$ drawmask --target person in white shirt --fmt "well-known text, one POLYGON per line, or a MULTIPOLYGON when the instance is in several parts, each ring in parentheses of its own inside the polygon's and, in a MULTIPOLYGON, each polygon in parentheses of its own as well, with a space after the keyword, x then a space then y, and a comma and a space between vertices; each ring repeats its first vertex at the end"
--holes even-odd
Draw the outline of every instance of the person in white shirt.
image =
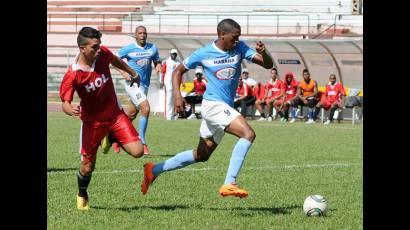
POLYGON ((176 116, 174 112, 173 86, 172 83, 172 74, 175 69, 180 63, 177 59, 177 50, 175 49, 171 49, 170 53, 170 57, 164 61, 163 66, 162 73, 161 87, 164 86, 165 92, 165 116, 167 120, 175 120, 176 116))
POLYGON ((247 85, 252 87, 252 90, 257 84, 257 82, 253 79, 249 77, 249 73, 248 69, 244 68, 242 70, 242 78, 243 80, 247 85))

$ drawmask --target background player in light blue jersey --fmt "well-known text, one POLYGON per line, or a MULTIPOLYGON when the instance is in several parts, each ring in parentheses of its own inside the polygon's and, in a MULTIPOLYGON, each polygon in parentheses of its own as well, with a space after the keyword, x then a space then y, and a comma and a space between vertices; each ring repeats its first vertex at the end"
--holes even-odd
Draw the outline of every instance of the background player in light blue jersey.
POLYGON ((182 152, 167 160, 156 164, 150 162, 144 165, 144 177, 141 187, 142 194, 146 194, 150 185, 161 173, 185 167, 194 163, 207 161, 212 153, 220 142, 225 132, 232 134, 238 137, 239 139, 233 150, 225 181, 219 190, 220 195, 225 196, 248 197, 248 192, 238 187, 236 183, 236 178, 242 166, 246 155, 256 136, 254 131, 240 114, 233 108, 234 98, 239 79, 241 72, 241 63, 243 59, 251 61, 267 69, 273 68, 273 62, 271 57, 266 49, 264 44, 260 41, 256 43, 256 51, 250 48, 243 42, 238 40, 241 33, 240 25, 232 19, 224 19, 217 25, 218 39, 210 44, 203 47, 197 50, 184 60, 183 65, 179 65, 173 73, 173 77, 174 99, 176 112, 182 112, 184 109, 184 101, 179 89, 181 83, 182 75, 190 69, 194 69, 197 65, 202 65, 208 80, 207 88, 203 97, 201 114, 203 118, 200 130, 200 137, 198 146, 194 149, 182 152))
MULTIPOLYGON (((137 26, 135 33, 136 42, 125 46, 120 49, 117 54, 122 59, 126 59, 130 67, 136 71, 140 77, 140 82, 139 86, 136 84, 130 86, 130 81, 125 81, 124 83, 125 89, 132 102, 128 105, 126 113, 132 121, 135 119, 140 109, 141 111, 141 115, 140 117, 138 131, 140 135, 141 141, 144 147, 144 153, 146 156, 149 152, 146 142, 145 137, 150 111, 150 106, 148 100, 147 101, 148 90, 150 83, 152 68, 151 61, 154 65, 156 70, 160 75, 162 69, 157 47, 154 44, 146 42, 147 36, 147 29, 143 26, 137 26)), ((124 76, 128 76, 127 72, 117 69, 124 76)))

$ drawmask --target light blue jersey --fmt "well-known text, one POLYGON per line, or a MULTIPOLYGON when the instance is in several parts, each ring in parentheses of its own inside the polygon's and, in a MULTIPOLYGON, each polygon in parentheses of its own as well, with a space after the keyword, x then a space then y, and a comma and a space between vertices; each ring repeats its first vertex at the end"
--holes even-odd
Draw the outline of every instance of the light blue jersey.
POLYGON ((202 64, 206 76, 208 80, 207 88, 203 97, 203 99, 214 101, 222 101, 233 107, 234 101, 234 96, 235 96, 239 78, 241 74, 241 63, 243 59, 250 61, 256 55, 256 51, 250 48, 243 42, 240 40, 234 50, 226 52, 218 48, 213 42, 197 50, 184 60, 183 63, 186 69, 193 69, 202 64))
POLYGON ((141 78, 141 84, 144 88, 148 88, 150 84, 151 73, 152 71, 152 66, 151 62, 160 60, 157 47, 153 44, 149 43, 146 43, 145 47, 141 47, 135 42, 125 46, 120 49, 117 54, 121 59, 126 58, 130 67, 134 69, 138 73, 141 78))

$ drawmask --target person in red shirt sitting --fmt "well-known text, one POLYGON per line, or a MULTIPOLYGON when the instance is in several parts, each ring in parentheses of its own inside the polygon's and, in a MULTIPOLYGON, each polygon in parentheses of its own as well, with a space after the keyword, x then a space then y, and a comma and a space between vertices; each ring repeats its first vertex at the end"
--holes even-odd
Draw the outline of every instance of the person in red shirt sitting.
POLYGON ((271 71, 271 79, 266 83, 265 88, 265 101, 267 105, 268 115, 267 121, 272 121, 273 108, 273 104, 284 95, 284 93, 282 89, 283 87, 283 82, 277 78, 277 72, 276 68, 272 68, 271 71))
POLYGON ((234 108, 238 110, 239 106, 241 108, 240 112, 243 117, 246 118, 246 108, 251 105, 255 104, 255 98, 253 95, 252 89, 248 84, 244 83, 242 77, 240 77, 238 83, 237 91, 236 92, 236 96, 234 100, 234 108))
POLYGON ((266 116, 264 111, 266 104, 264 97, 265 99, 265 85, 264 85, 260 82, 259 81, 255 87, 254 86, 253 93, 254 97, 256 98, 255 103, 256 108, 259 112, 261 115, 259 121, 263 121, 266 120, 266 116))
POLYGON ((292 108, 291 112, 291 116, 292 120, 297 118, 296 117, 296 113, 295 108, 291 107, 292 103, 297 97, 297 93, 298 84, 299 84, 296 80, 293 73, 288 71, 285 75, 285 80, 282 85, 282 97, 278 99, 274 102, 274 106, 276 110, 281 118, 281 122, 287 122, 287 121, 289 117, 289 108, 292 108))
POLYGON ((195 77, 193 81, 194 85, 193 91, 185 97, 186 102, 191 105, 192 112, 190 116, 186 118, 189 119, 196 119, 197 117, 195 110, 195 104, 197 104, 202 103, 203 97, 204 92, 205 94, 207 82, 203 77, 203 73, 202 68, 196 68, 195 71, 195 77))
POLYGON ((335 74, 331 74, 329 78, 329 83, 326 85, 325 92, 321 100, 316 106, 315 111, 314 118, 316 118, 319 112, 322 107, 326 110, 330 110, 329 116, 327 121, 323 125, 327 125, 334 121, 333 120, 334 114, 337 109, 339 109, 343 108, 345 92, 343 85, 339 82, 336 81, 336 76, 335 74))

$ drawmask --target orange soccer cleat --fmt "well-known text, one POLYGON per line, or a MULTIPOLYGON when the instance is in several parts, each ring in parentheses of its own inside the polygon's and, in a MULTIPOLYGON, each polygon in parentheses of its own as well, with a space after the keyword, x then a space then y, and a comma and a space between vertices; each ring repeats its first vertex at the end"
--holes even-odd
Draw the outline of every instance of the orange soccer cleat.
POLYGON ((143 194, 144 196, 147 192, 149 187, 153 182, 156 178, 157 177, 153 175, 152 170, 154 168, 155 164, 149 162, 144 165, 144 178, 141 185, 141 191, 143 194))
POLYGON ((248 196, 248 192, 242 189, 240 189, 236 183, 229 183, 231 184, 223 185, 219 190, 219 194, 223 196, 223 197, 228 196, 234 196, 242 198, 244 198, 248 196))

